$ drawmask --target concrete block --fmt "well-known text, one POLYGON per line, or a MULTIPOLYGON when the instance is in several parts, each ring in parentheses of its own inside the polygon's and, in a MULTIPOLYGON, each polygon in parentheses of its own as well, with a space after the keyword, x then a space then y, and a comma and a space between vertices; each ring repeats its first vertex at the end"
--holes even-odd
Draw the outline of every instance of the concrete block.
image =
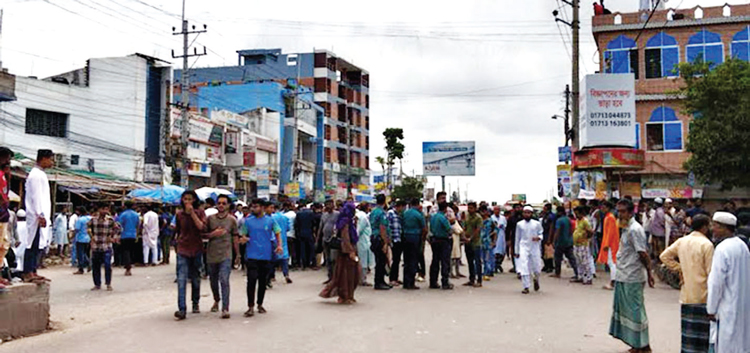
POLYGON ((49 296, 49 284, 38 285, 34 284, 22 283, 6 288, 6 292, 0 293, 0 339, 4 340, 37 334, 43 332, 48 328, 50 315, 49 296))

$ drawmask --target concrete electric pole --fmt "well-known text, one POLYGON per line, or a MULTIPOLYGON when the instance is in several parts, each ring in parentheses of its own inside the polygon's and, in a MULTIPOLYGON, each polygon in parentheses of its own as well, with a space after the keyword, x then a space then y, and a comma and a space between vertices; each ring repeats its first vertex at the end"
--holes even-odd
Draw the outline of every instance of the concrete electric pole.
POLYGON ((572 86, 572 90, 570 99, 572 106, 572 120, 570 136, 573 149, 578 149, 579 145, 577 140, 579 123, 580 109, 580 78, 579 80, 580 72, 579 66, 580 46, 579 34, 580 30, 580 0, 561 0, 572 7, 572 21, 568 22, 558 17, 559 13, 557 10, 553 11, 556 21, 568 25, 572 30, 572 76, 571 80, 572 86))
POLYGON ((204 23, 204 30, 197 30, 193 24, 192 31, 188 30, 188 22, 185 17, 185 0, 183 0, 182 9, 182 28, 181 32, 177 32, 175 27, 172 28, 174 35, 183 35, 183 54, 175 56, 173 49, 172 54, 173 58, 183 58, 183 69, 181 75, 181 116, 182 118, 180 136, 182 158, 181 179, 181 186, 187 190, 189 187, 189 181, 188 170, 190 163, 187 152, 189 137, 189 109, 190 101, 189 92, 190 88, 189 81, 189 73, 188 58, 206 55, 206 47, 202 53, 198 53, 196 48, 192 54, 189 53, 189 35, 204 33, 207 31, 207 27, 204 23))

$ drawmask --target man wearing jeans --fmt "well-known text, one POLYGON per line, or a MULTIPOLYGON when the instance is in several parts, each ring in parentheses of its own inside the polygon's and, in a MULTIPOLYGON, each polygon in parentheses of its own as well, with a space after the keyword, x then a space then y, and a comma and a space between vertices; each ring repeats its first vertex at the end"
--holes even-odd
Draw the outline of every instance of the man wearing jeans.
POLYGON ((140 216, 133 209, 134 205, 132 201, 126 201, 125 205, 127 209, 119 215, 118 220, 122 228, 121 240, 122 264, 126 271, 124 276, 131 276, 132 259, 136 246, 137 233, 141 225, 140 216))
POLYGON ((174 314, 176 320, 184 320, 186 316, 186 290, 188 277, 191 281, 193 313, 200 313, 199 305, 200 295, 200 270, 202 266, 202 254, 203 250, 202 235, 205 228, 206 217, 204 212, 199 207, 197 194, 191 190, 183 192, 181 199, 182 210, 177 213, 175 233, 177 260, 178 306, 178 311, 174 314))
POLYGON ((554 239, 550 241, 554 243, 555 250, 554 257, 555 266, 554 273, 551 277, 560 278, 563 255, 567 258, 574 272, 574 279, 578 279, 577 263, 573 251, 573 240, 571 230, 572 226, 563 206, 557 206, 557 217, 555 227, 554 239))
POLYGON ((73 274, 84 274, 84 267, 91 271, 91 263, 89 258, 90 248, 90 243, 91 239, 88 230, 88 222, 92 219, 85 207, 79 205, 78 212, 80 215, 77 219, 75 225, 76 254, 78 266, 78 271, 73 274))
POLYGON ((221 195, 217 197, 216 205, 218 213, 208 217, 207 224, 207 230, 208 232, 206 236, 209 240, 207 248, 207 255, 208 271, 212 293, 214 298, 214 304, 211 309, 211 312, 218 312, 220 299, 222 304, 222 313, 221 318, 226 319, 230 318, 229 309, 229 296, 230 292, 229 279, 231 271, 232 262, 232 249, 239 253, 238 244, 236 240, 238 233, 237 221, 228 211, 230 200, 227 195, 221 195))
POLYGON ((263 306, 267 282, 272 268, 271 261, 273 257, 274 248, 277 255, 283 254, 283 249, 281 245, 280 227, 273 220, 271 216, 264 214, 265 200, 254 200, 251 209, 252 214, 245 218, 242 229, 244 237, 239 240, 246 245, 247 289, 248 309, 244 314, 245 318, 254 316, 255 296, 257 286, 257 297, 258 313, 263 314, 267 312, 263 306))
POLYGON ((104 265, 105 271, 105 283, 107 287, 107 291, 112 291, 111 281, 112 277, 111 261, 112 253, 112 243, 118 241, 121 229, 119 225, 110 215, 110 208, 109 204, 105 203, 99 206, 97 215, 89 221, 87 226, 91 239, 90 243, 91 247, 94 286, 92 290, 101 290, 101 266, 104 265))
POLYGON ((463 285, 466 286, 481 287, 482 283, 482 269, 481 246, 481 241, 480 234, 483 223, 482 217, 477 212, 477 204, 471 201, 468 205, 468 211, 469 215, 464 224, 465 234, 465 250, 469 267, 469 281, 463 285))

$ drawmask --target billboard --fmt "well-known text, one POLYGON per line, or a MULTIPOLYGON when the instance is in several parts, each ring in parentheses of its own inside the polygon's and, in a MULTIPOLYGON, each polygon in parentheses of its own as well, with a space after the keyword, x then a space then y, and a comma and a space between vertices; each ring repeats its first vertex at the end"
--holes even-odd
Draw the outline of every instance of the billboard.
POLYGON ((587 75, 583 80, 581 90, 579 132, 579 140, 580 148, 603 146, 609 146, 636 147, 636 141, 635 125, 636 119, 636 110, 635 79, 633 74, 598 74, 594 75, 587 75))
POLYGON ((448 141, 446 142, 423 142, 423 162, 424 176, 474 176, 476 163, 475 158, 475 141, 448 141))

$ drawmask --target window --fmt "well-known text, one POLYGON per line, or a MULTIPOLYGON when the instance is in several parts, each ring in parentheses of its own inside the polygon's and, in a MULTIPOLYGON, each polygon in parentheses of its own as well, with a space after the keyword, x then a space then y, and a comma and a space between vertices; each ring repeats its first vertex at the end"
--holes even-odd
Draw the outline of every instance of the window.
POLYGON ((738 59, 746 61, 750 61, 750 26, 749 26, 734 35, 731 47, 732 57, 738 59))
POLYGON ((682 151, 682 123, 677 117, 674 110, 668 107, 661 106, 653 111, 649 120, 646 124, 647 151, 682 151))
POLYGON ((337 148, 337 152, 338 162, 339 164, 346 165, 347 159, 347 152, 345 149, 341 148, 337 148))
POLYGON ((704 29, 689 38, 688 44, 686 47, 687 57, 687 61, 692 63, 701 60, 710 63, 710 69, 715 68, 719 64, 723 63, 724 58, 723 50, 723 46, 720 35, 715 33, 709 32, 704 29))
POLYGON ((667 35, 662 31, 648 40, 645 51, 646 71, 646 78, 677 77, 678 73, 676 67, 679 62, 679 48, 677 42, 674 37, 667 35))
POLYGON ((26 112, 25 127, 25 133, 28 134, 67 138, 68 114, 27 108, 26 112))
POLYGON ((616 38, 607 45, 607 49, 604 53, 605 67, 604 69, 605 73, 615 74, 634 73, 637 80, 638 78, 638 53, 635 41, 622 35, 616 38))
POLYGON ((327 140, 331 140, 331 126, 329 125, 325 125, 324 130, 324 138, 327 140))
POLYGON ((330 163, 331 161, 331 149, 329 148, 325 148, 325 161, 326 163, 330 163))

